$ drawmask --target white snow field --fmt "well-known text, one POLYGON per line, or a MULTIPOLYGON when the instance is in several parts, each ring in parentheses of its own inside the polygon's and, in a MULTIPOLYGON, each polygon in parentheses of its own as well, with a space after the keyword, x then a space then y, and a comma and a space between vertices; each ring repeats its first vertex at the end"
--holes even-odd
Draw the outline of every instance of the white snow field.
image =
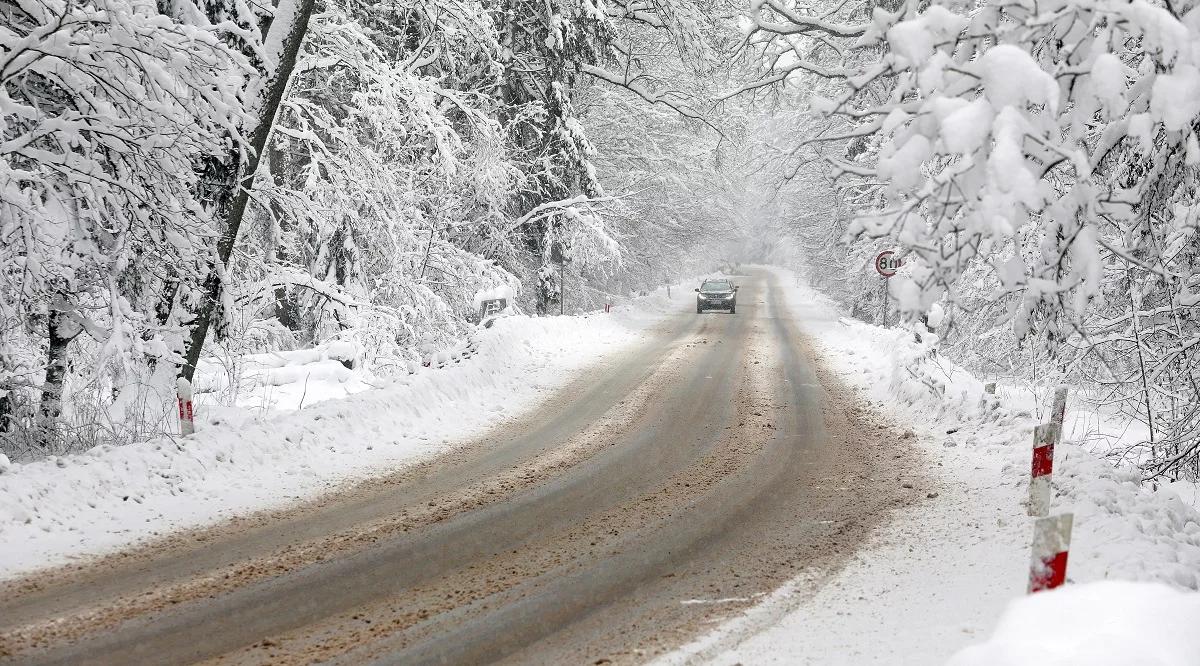
POLYGON ((613 313, 562 317, 502 316, 491 328, 479 330, 468 358, 459 349, 433 355, 432 367, 415 367, 414 372, 375 389, 376 379, 344 368, 337 359, 343 355, 337 347, 259 355, 245 364, 250 387, 239 396, 238 407, 207 406, 198 399, 197 434, 186 438, 162 439, 118 447, 99 446, 86 453, 0 467, 0 579, 124 547, 147 538, 313 497, 342 483, 394 471, 480 433, 503 418, 536 406, 543 395, 566 383, 589 365, 616 355, 638 342, 665 311, 678 310, 691 291, 678 289, 673 305, 663 290, 615 308, 613 313))
MULTIPOLYGON (((1162 644, 1175 652, 1161 661, 1097 662, 1060 648, 1071 641, 1107 640, 1114 649, 1130 634, 1106 631, 1104 622, 1063 624, 1071 639, 1036 633, 1014 653, 1006 652, 1014 627, 1054 612, 1050 605, 1063 598, 1062 609, 1077 607, 1086 598, 1097 616, 1114 613, 1130 599, 1159 594, 1156 588, 1127 588, 1127 595, 1081 586, 1076 597, 1069 592, 1031 603, 1025 601, 1033 523, 1022 504, 1027 494, 1033 431, 1040 415, 996 397, 985 396, 982 382, 940 356, 930 356, 932 336, 917 344, 911 331, 881 328, 841 316, 836 305, 788 271, 778 271, 781 283, 789 285, 789 305, 830 365, 844 381, 897 423, 908 426, 928 463, 928 478, 911 480, 920 501, 893 516, 835 576, 818 587, 803 575, 694 643, 660 660, 664 664, 706 662, 719 664, 924 665, 940 663, 999 629, 987 648, 966 653, 958 664, 1200 664, 1200 651, 1188 652, 1190 636, 1162 644), (1043 661, 1005 661, 1010 654, 1046 654, 1043 661)), ((1114 580, 1154 582, 1187 592, 1171 608, 1189 608, 1194 619, 1200 585, 1200 513, 1166 485, 1155 492, 1139 485, 1135 471, 1118 469, 1075 443, 1087 419, 1075 419, 1068 405, 1066 442, 1055 449, 1052 513, 1074 512, 1075 520, 1068 569, 1068 583, 1114 580)), ((880 456, 889 456, 893 442, 880 442, 880 456)), ((1156 618, 1169 612, 1160 606, 1156 618)))

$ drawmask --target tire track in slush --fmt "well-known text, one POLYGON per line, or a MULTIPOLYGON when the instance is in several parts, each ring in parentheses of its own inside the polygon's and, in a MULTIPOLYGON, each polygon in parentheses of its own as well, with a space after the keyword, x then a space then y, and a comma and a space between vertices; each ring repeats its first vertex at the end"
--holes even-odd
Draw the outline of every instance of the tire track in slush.
MULTIPOLYGON (((365 489, 352 490, 274 522, 266 515, 250 531, 297 525, 301 538, 289 540, 276 531, 256 540, 230 528, 238 557, 211 555, 223 542, 220 532, 207 544, 171 551, 150 594, 96 595, 93 599, 62 582, 67 601, 51 602, 55 587, 34 588, 23 626, 0 628, 0 640, 23 661, 44 663, 176 663, 209 659, 213 663, 474 663, 507 659, 511 663, 638 663, 677 646, 803 571, 817 581, 836 569, 891 508, 914 500, 918 493, 890 481, 898 472, 912 479, 916 453, 902 446, 881 456, 876 444, 888 430, 821 366, 788 313, 773 279, 756 273, 741 283, 739 315, 679 316, 648 347, 550 397, 542 409, 507 426, 510 437, 479 443, 365 489)), ((0 606, 21 609, 20 597, 0 606)), ((154 557, 145 566, 154 581, 154 557)), ((137 581, 136 567, 122 574, 137 581)))

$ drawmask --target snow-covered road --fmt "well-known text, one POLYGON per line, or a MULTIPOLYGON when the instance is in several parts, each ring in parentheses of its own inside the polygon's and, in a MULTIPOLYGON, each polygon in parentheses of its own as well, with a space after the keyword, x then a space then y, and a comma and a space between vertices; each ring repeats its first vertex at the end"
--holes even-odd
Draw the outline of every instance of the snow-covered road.
POLYGON ((7 650, 46 660, 88 657, 108 662, 187 661, 224 655, 227 660, 275 663, 337 657, 349 662, 470 663, 506 656, 515 662, 639 662, 674 648, 712 622, 753 604, 799 571, 832 572, 890 510, 924 496, 930 481, 912 470, 910 449, 814 362, 787 308, 785 289, 773 275, 760 271, 741 280, 738 314, 696 315, 686 291, 645 341, 592 367, 533 411, 488 432, 470 445, 309 506, 249 517, 217 528, 188 532, 98 564, 44 574, 13 584, 0 605, 0 636, 7 650), (879 439, 899 442, 882 458, 872 447, 879 439))
POLYGON ((608 362, 656 337, 648 330, 674 305, 660 293, 627 305, 611 316, 596 314, 573 317, 506 317, 449 353, 438 355, 445 367, 418 368, 387 382, 348 369, 312 351, 267 355, 289 365, 248 374, 292 372, 290 384, 251 375, 252 388, 244 388, 237 407, 214 404, 213 394, 197 395, 198 433, 186 438, 163 438, 120 447, 98 446, 80 455, 55 457, 0 470, 0 580, 52 565, 67 564, 178 533, 267 510, 280 510, 367 479, 400 470, 445 452, 535 407, 586 369, 608 362), (316 363, 291 365, 297 356, 314 356, 316 363), (350 377, 328 380, 328 365, 350 377))
MULTIPOLYGON (((75 554, 117 550, 113 555, 12 579, 0 591, 0 653, 37 661, 186 662, 215 657, 229 663, 345 662, 472 663, 503 658, 510 663, 632 663, 935 664, 974 644, 961 665, 1017 664, 1049 643, 1020 644, 1069 609, 1098 609, 1097 621, 1080 618, 1054 649, 1069 657, 1092 643, 1119 657, 1125 648, 1166 654, 1163 664, 1192 666, 1193 635, 1161 623, 1133 632, 1156 645, 1102 644, 1080 634, 1123 608, 1169 606, 1176 621, 1195 623, 1198 597, 1162 587, 1082 586, 1014 605, 1024 594, 1030 523, 1023 510, 1030 434, 1040 407, 1002 387, 999 398, 984 395, 981 383, 902 329, 882 329, 842 317, 831 303, 786 271, 758 268, 741 277, 738 315, 693 313, 690 293, 646 298, 613 318, 502 322, 477 355, 408 382, 197 438, 186 459, 166 448, 94 453, 94 459, 62 462, 91 491, 123 483, 144 488, 130 515, 103 501, 78 516, 50 502, 25 520, 6 523, 10 574, 75 554), (197 477, 134 474, 148 455, 160 465, 205 460, 197 477), (308 502, 265 501, 282 488, 311 496, 333 480, 342 484, 308 502), (426 439, 440 433, 426 448, 377 451, 381 444, 426 439), (181 512, 177 492, 201 497, 194 513, 181 512), (232 520, 210 526, 215 507, 241 512, 232 520), (503 418, 479 420, 492 403, 509 409, 503 418), (327 423, 336 418, 355 435, 338 438, 327 423), (214 489, 249 479, 256 491, 214 489), (128 547, 135 539, 162 530, 166 535, 128 547), (310 470, 318 460, 337 461, 333 468, 310 470)), ((1193 590, 1200 581, 1200 518, 1168 488, 1155 493, 1075 444, 1070 432, 1056 460, 1055 509, 1075 512, 1076 529, 1069 574, 1073 583, 1128 578, 1193 590)), ((34 465, 0 476, 10 497, 48 471, 34 465)), ((48 488, 22 501, 56 497, 48 488)))
MULTIPOLYGON (((1005 617, 1005 609, 1025 597, 1033 522, 1025 512, 1033 426, 1048 418, 1048 394, 1031 396, 1027 390, 1001 386, 997 396, 985 396, 983 382, 936 353, 931 335, 918 344, 910 330, 874 326, 845 317, 833 302, 787 271, 776 271, 803 330, 830 368, 876 412, 905 430, 918 447, 937 492, 894 512, 832 579, 805 573, 765 598, 757 606, 661 661, 659 666, 690 663, 925 666, 942 663, 966 647, 987 640, 1003 616, 1009 625, 1042 623, 1041 630, 1023 632, 1028 645, 1013 644, 1011 629, 978 664, 1029 664, 1030 654, 1052 664, 1200 664, 1200 644, 1190 631, 1165 637, 1162 629, 1181 617, 1195 627, 1200 622, 1200 513, 1179 495, 1195 502, 1190 486, 1149 488, 1140 485, 1137 470, 1116 468, 1079 444, 1096 428, 1096 415, 1075 399, 1068 402, 1065 442, 1056 449, 1053 512, 1074 512, 1075 526, 1068 571, 1070 583, 1117 580, 1164 584, 1188 593, 1175 602, 1153 587, 1133 592, 1101 590, 1056 593, 1032 611, 1021 605, 1005 617), (1135 614, 1145 598, 1157 599, 1155 612, 1135 614)), ((882 456, 891 443, 879 441, 882 456)))

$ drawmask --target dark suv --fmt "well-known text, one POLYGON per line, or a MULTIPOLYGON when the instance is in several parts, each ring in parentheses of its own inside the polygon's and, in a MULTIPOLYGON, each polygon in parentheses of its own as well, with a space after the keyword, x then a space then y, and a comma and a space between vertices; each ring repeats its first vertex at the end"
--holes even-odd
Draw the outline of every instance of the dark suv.
POLYGON ((736 313, 736 293, 738 289, 729 279, 711 279, 704 281, 700 287, 696 289, 697 295, 696 311, 701 314, 707 310, 728 310, 730 314, 736 313))

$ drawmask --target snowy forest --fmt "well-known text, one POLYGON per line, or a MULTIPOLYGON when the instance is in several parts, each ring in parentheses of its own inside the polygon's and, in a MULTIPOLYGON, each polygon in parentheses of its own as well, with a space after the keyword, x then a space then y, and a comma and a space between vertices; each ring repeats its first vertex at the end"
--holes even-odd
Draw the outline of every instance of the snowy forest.
POLYGON ((386 377, 470 333, 477 313, 475 293, 504 286, 526 314, 581 313, 616 298, 740 261, 790 265, 862 319, 909 328, 976 373, 1044 386, 1068 382, 1144 426, 1149 436, 1127 455, 1150 481, 1200 478, 1200 307, 1197 174, 1200 157, 1200 10, 1171 2, 1082 0, 891 1, 529 0, 279 0, 276 4, 219 0, 0 0, 0 111, 4 117, 0 235, 0 450, 16 461, 142 440, 173 430, 177 379, 195 380, 202 365, 231 368, 245 354, 352 342, 351 362, 386 377), (903 269, 885 285, 871 267, 876 252, 889 247, 903 257, 903 269))

